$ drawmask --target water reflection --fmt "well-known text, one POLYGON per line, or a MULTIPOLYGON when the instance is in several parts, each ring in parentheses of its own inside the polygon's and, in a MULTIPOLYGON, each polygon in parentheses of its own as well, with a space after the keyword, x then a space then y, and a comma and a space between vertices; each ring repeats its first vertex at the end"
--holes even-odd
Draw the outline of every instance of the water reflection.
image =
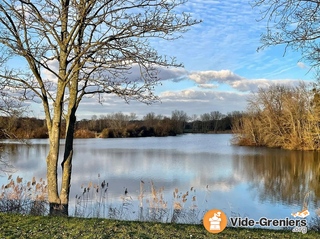
POLYGON ((291 204, 301 204, 305 195, 310 191, 312 196, 311 199, 314 207, 318 207, 318 204, 320 196, 319 179, 320 173, 320 160, 318 152, 305 151, 287 151, 276 149, 263 149, 261 154, 249 156, 250 155, 234 155, 236 166, 235 168, 243 170, 251 189, 256 191, 261 202, 268 201, 276 203, 291 204))
MULTIPOLYGON (((138 201, 140 181, 145 181, 146 194, 149 190, 152 180, 157 188, 164 187, 164 198, 169 202, 173 203, 172 194, 177 187, 180 192, 190 191, 191 187, 197 190, 193 195, 197 197, 197 203, 201 210, 206 210, 212 208, 220 208, 224 210, 250 214, 251 217, 258 218, 262 216, 267 216, 275 218, 289 216, 291 212, 299 209, 307 192, 311 191, 312 208, 318 208, 320 196, 319 186, 320 174, 319 154, 315 152, 288 151, 276 149, 237 147, 230 145, 230 135, 185 135, 178 137, 126 139, 96 139, 76 140, 73 167, 71 199, 81 192, 81 185, 97 181, 99 173, 101 180, 106 180, 109 184, 109 196, 110 202, 115 203, 121 200, 119 196, 124 194, 126 188, 134 200, 138 201)), ((39 177, 45 177, 46 172, 45 159, 48 149, 47 140, 31 140, 32 147, 20 143, 10 144, 7 140, 5 149, 11 161, 18 170, 17 174, 28 180, 34 176, 39 177)), ((6 183, 6 178, 0 178, 0 184, 6 183)), ((187 201, 186 206, 191 204, 187 201)))

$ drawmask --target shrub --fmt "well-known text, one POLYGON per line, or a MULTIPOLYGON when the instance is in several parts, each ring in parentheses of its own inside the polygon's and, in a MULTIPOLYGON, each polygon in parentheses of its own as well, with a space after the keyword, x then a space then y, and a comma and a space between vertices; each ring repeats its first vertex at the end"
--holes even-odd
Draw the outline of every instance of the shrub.
POLYGON ((80 130, 76 130, 74 136, 74 138, 95 138, 96 136, 95 132, 85 129, 78 129, 80 130))
POLYGON ((276 147, 293 150, 320 150, 319 140, 320 126, 318 122, 320 121, 320 110, 319 91, 311 88, 303 83, 301 85, 294 87, 279 85, 272 86, 268 88, 261 88, 257 93, 252 95, 248 100, 248 110, 233 126, 233 132, 235 133, 234 142, 239 145, 276 147))

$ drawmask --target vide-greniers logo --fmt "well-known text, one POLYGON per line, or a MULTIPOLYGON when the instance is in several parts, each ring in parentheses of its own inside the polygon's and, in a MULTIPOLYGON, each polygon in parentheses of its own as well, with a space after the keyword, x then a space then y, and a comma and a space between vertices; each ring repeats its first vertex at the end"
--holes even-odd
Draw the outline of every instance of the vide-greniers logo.
MULTIPOLYGON (((235 227, 252 227, 256 226, 261 227, 294 227, 292 231, 297 232, 307 233, 307 220, 305 219, 310 213, 305 211, 302 213, 297 215, 293 215, 301 218, 297 219, 293 219, 287 217, 283 219, 269 219, 265 217, 262 217, 258 220, 251 219, 247 217, 244 218, 240 217, 229 217, 230 226, 235 227)), ((208 232, 216 234, 222 232, 226 228, 228 221, 226 214, 222 211, 218 209, 212 209, 205 214, 203 218, 203 224, 205 228, 208 232)))
POLYGON ((203 220, 203 224, 206 230, 210 232, 211 233, 219 233, 223 231, 226 228, 228 220, 226 214, 222 211, 218 209, 213 209, 211 210, 210 210, 204 215, 203 220))

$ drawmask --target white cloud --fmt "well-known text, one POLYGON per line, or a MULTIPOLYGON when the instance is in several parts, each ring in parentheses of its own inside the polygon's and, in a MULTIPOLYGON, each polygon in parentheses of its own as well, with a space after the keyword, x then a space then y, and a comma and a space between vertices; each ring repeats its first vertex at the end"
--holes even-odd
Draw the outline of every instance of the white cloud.
POLYGON ((167 80, 172 79, 170 80, 178 81, 185 77, 189 73, 183 68, 177 68, 169 67, 171 68, 165 67, 160 67, 158 68, 159 72, 159 76, 160 80, 167 80))
POLYGON ((263 88, 268 87, 272 85, 277 85, 277 84, 281 85, 285 85, 294 86, 298 85, 300 81, 299 80, 287 79, 272 80, 264 79, 255 79, 247 80, 249 79, 244 79, 240 81, 231 82, 230 85, 235 89, 239 91, 246 92, 244 91, 256 92, 259 88, 263 88))
MULTIPOLYGON (((159 73, 157 75, 160 80, 172 80, 179 81, 189 73, 184 68, 180 67, 181 68, 175 67, 171 67, 155 66, 155 70, 159 73)), ((130 81, 135 81, 139 79, 141 79, 141 74, 145 73, 144 72, 140 67, 138 64, 131 64, 133 65, 128 65, 128 70, 121 70, 127 77, 129 82, 130 81)), ((44 69, 42 73, 45 79, 51 82, 57 83, 57 78, 53 73, 48 70, 44 69)), ((53 72, 58 73, 58 62, 56 60, 48 62, 48 66, 52 69, 53 72)), ((106 69, 105 74, 106 76, 110 75, 108 73, 108 69, 106 69)))
MULTIPOLYGON (((156 71, 157 71, 157 75, 160 80, 160 81, 167 80, 171 80, 169 79, 175 80, 179 80, 187 74, 187 71, 183 68, 168 67, 158 66, 154 66, 156 71)), ((144 69, 140 68, 141 67, 137 64, 133 64, 129 67, 131 68, 126 72, 129 81, 134 81, 138 79, 141 79, 141 74, 145 73, 144 72, 144 69)), ((108 72, 107 70, 106 73, 108 72)))
POLYGON ((208 93, 214 93, 211 91, 198 91, 191 89, 186 89, 188 90, 176 91, 166 91, 161 93, 160 96, 161 100, 164 101, 188 101, 192 102, 197 101, 207 101, 207 97, 208 93))
MULTIPOLYGON (((276 80, 262 79, 246 79, 236 74, 229 70, 211 71, 199 71, 188 74, 186 70, 182 68, 160 68, 160 78, 164 81, 170 81, 177 85, 177 89, 173 90, 170 88, 163 89, 159 94, 161 102, 152 104, 151 107, 139 102, 132 101, 127 105, 124 100, 114 95, 104 95, 104 104, 99 104, 96 97, 88 98, 83 99, 79 108, 79 118, 90 118, 94 115, 99 115, 118 112, 129 113, 133 112, 141 117, 150 112, 170 116, 172 111, 176 110, 184 110, 188 115, 197 114, 202 114, 216 110, 223 113, 227 113, 236 110, 245 110, 247 104, 246 100, 248 95, 251 92, 257 91, 259 87, 267 87, 274 84, 280 84, 297 85, 300 81, 293 79, 282 79, 276 80), (233 90, 233 92, 219 90, 220 85, 229 85, 233 90), (197 87, 191 87, 184 84, 189 80, 195 82, 197 87)), ((132 77, 138 76, 136 72, 132 77)))
POLYGON ((211 89, 219 87, 217 86, 219 85, 211 84, 199 84, 198 87, 200 88, 207 89, 211 89))
MULTIPOLYGON (((188 115, 208 113, 215 110, 226 113, 236 110, 245 110, 247 104, 246 100, 249 93, 259 90, 257 88, 266 87, 276 84, 298 85, 299 80, 293 79, 285 79, 271 80, 263 78, 253 79, 247 79, 229 70, 224 70, 194 71, 189 73, 183 68, 171 68, 159 67, 159 78, 163 81, 170 81, 169 88, 165 87, 159 87, 163 89, 158 92, 161 102, 148 106, 142 103, 132 101, 127 105, 124 100, 114 95, 105 95, 103 104, 99 104, 97 97, 85 98, 81 103, 79 109, 79 118, 90 118, 94 115, 99 115, 118 112, 129 113, 133 112, 141 117, 150 112, 170 116, 172 111, 177 110, 184 110, 188 115), (222 85, 226 85, 232 88, 232 92, 226 90, 222 91, 222 85), (190 81, 195 83, 196 87, 190 85, 190 81)), ((134 64, 130 77, 135 78, 139 76, 139 68, 134 64)))
POLYGON ((299 62, 298 61, 297 66, 303 69, 306 69, 307 67, 303 62, 299 62))
POLYGON ((195 81, 196 83, 200 84, 204 84, 212 82, 220 82, 218 83, 230 82, 240 80, 242 80, 242 78, 229 70, 221 70, 219 71, 203 71, 193 72, 188 75, 190 79, 195 81))
POLYGON ((218 86, 211 83, 215 82, 219 84, 226 84, 230 86, 235 90, 243 92, 252 92, 256 91, 260 88, 266 87, 277 84, 288 85, 298 85, 301 80, 291 79, 277 79, 273 80, 265 79, 247 79, 240 76, 236 74, 229 70, 223 70, 219 71, 203 71, 193 72, 188 75, 189 79, 193 80, 199 88, 217 88, 218 86))
POLYGON ((43 69, 42 72, 43 77, 45 81, 54 82, 52 83, 57 83, 58 81, 58 80, 55 74, 58 74, 59 71, 58 66, 59 68, 59 64, 57 60, 54 60, 47 62, 48 67, 52 70, 50 71, 46 69, 43 69))

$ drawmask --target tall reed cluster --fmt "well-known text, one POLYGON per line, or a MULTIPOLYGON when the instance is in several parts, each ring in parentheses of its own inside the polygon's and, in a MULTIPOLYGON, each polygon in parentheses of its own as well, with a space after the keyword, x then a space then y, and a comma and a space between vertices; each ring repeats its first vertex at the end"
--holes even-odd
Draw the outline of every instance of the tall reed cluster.
POLYGON ((8 178, 8 182, 6 185, 2 185, 0 193, 0 212, 7 212, 27 214, 38 215, 43 215, 47 214, 48 210, 47 195, 47 186, 46 181, 41 178, 38 182, 34 176, 32 180, 25 183, 23 182, 23 178, 17 176, 16 180, 12 178, 12 174, 8 178))
POLYGON ((74 196, 76 200, 75 205, 75 210, 74 215, 78 217, 106 217, 106 206, 108 203, 108 184, 104 180, 100 182, 100 173, 98 176, 98 182, 96 183, 89 182, 87 186, 81 184, 82 194, 74 196))
MULTIPOLYGON (((129 193, 126 187, 123 193, 114 204, 109 198, 109 183, 101 179, 98 173, 98 180, 81 186, 81 193, 75 196, 73 216, 78 217, 103 218, 122 220, 131 220, 161 222, 182 223, 200 223, 201 217, 197 204, 196 191, 192 186, 187 192, 182 192, 177 188, 174 189, 172 199, 165 199, 164 187, 157 188, 153 182, 149 182, 150 186, 145 188, 145 184, 141 179, 139 192, 129 193)), ((38 182, 34 176, 32 180, 25 183, 22 178, 18 176, 14 180, 10 174, 7 184, 2 185, 0 193, 0 212, 5 212, 26 214, 39 215, 48 215, 47 188, 46 181, 41 178, 38 182)))
POLYGON ((144 181, 140 180, 140 187, 137 198, 129 193, 126 188, 123 193, 119 198, 118 204, 114 205, 109 200, 108 194, 109 184, 104 180, 102 181, 99 174, 97 183, 90 182, 86 185, 81 186, 82 193, 76 197, 74 216, 81 217, 100 217, 114 219, 146 221, 180 223, 200 223, 200 210, 198 209, 196 197, 196 192, 193 187, 185 193, 179 192, 178 188, 175 188, 171 202, 165 199, 164 194, 164 186, 157 189, 152 180, 150 183, 150 188, 146 189, 144 181), (136 207, 135 200, 139 203, 138 208, 136 207))
POLYGON ((100 180, 100 174, 98 174, 98 180, 95 182, 90 181, 87 185, 81 185, 82 193, 75 196, 75 205, 74 216, 79 217, 96 217, 101 218, 120 219, 124 220, 129 219, 128 217, 130 213, 129 210, 131 203, 132 199, 129 195, 125 194, 120 197, 122 202, 120 207, 113 207, 108 197, 109 183, 104 180, 100 180))

